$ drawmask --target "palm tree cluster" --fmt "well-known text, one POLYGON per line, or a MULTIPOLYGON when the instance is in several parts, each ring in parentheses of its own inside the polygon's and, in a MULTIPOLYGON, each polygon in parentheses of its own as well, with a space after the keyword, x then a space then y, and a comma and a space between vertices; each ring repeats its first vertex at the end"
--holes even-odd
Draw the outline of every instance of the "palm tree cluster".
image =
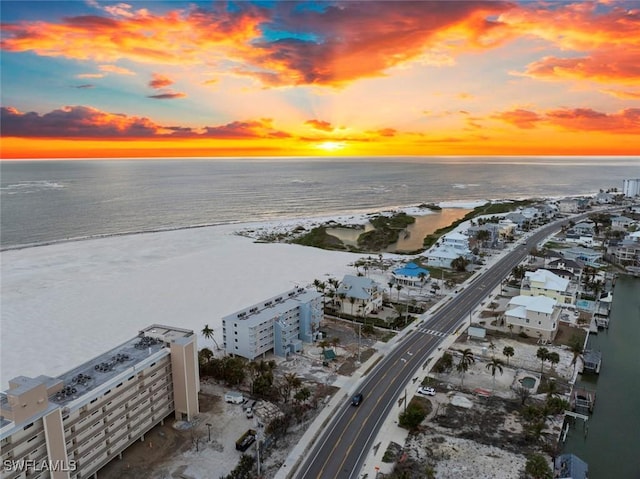
POLYGON ((541 366, 541 374, 544 369, 544 361, 548 361, 554 366, 559 363, 560 359, 558 352, 550 352, 546 347, 541 347, 537 349, 536 357, 541 360, 542 365, 541 366))

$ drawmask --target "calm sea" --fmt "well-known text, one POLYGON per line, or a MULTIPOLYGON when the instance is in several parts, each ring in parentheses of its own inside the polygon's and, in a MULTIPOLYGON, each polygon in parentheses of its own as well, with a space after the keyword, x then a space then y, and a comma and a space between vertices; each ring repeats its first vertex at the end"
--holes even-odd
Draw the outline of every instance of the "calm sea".
POLYGON ((420 203, 440 201, 562 196, 596 192, 601 188, 622 187, 622 179, 640 177, 640 157, 587 158, 563 157, 521 158, 517 157, 483 158, 388 157, 383 159, 364 158, 354 159, 225 159, 46 161, 4 161, 0 163, 1 189, 0 241, 2 249, 71 239, 218 224, 376 210, 420 203))

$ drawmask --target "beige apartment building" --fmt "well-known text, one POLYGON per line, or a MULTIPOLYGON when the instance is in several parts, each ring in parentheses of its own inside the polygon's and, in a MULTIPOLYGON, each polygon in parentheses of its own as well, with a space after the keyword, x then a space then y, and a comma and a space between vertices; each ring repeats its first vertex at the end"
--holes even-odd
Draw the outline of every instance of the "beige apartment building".
POLYGON ((196 336, 193 331, 160 325, 152 325, 139 332, 136 337, 56 378, 41 376, 34 378, 20 376, 9 381, 9 389, 0 394, 0 452, 2 459, 1 479, 27 478, 32 479, 80 479, 97 476, 97 471, 114 458, 121 457, 122 452, 136 440, 144 440, 144 434, 171 414, 181 420, 191 420, 199 411, 198 403, 199 379, 196 336))

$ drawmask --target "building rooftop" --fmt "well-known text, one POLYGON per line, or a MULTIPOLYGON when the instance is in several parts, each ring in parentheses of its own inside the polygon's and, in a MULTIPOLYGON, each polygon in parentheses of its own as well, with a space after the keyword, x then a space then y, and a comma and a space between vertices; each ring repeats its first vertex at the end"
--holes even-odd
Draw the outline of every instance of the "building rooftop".
POLYGON ((514 297, 508 302, 508 307, 513 307, 513 309, 507 311, 507 314, 515 317, 526 318, 526 312, 529 311, 538 312, 546 314, 552 314, 556 301, 555 299, 544 296, 528 296, 523 295, 514 297))
POLYGON ((260 324, 290 310, 314 299, 322 296, 319 292, 302 288, 295 288, 291 290, 263 301, 258 305, 254 305, 226 316, 222 320, 238 320, 247 321, 248 325, 260 324))
MULTIPOLYGON (((9 381, 11 388, 0 394, 0 402, 5 408, 8 404, 7 394, 16 395, 38 386, 44 384, 48 391, 49 410, 54 406, 65 407, 86 396, 93 397, 95 393, 102 394, 101 387, 106 390, 110 381, 129 370, 133 374, 137 366, 146 359, 162 350, 172 342, 192 336, 193 332, 189 330, 159 325, 152 325, 139 332, 137 336, 114 348, 54 378, 42 375, 35 378, 20 376, 9 381)), ((12 423, 9 418, 0 417, 0 427, 4 427, 12 423)))

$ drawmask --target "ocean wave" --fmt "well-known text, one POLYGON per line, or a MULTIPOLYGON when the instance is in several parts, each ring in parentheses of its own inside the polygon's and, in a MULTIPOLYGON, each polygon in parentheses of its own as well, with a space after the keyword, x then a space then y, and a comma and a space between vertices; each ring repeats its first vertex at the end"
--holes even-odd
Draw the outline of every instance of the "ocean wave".
POLYGON ((44 180, 35 180, 33 181, 24 181, 0 187, 0 191, 6 194, 19 194, 23 193, 27 194, 43 190, 62 189, 67 187, 59 182, 44 180))

